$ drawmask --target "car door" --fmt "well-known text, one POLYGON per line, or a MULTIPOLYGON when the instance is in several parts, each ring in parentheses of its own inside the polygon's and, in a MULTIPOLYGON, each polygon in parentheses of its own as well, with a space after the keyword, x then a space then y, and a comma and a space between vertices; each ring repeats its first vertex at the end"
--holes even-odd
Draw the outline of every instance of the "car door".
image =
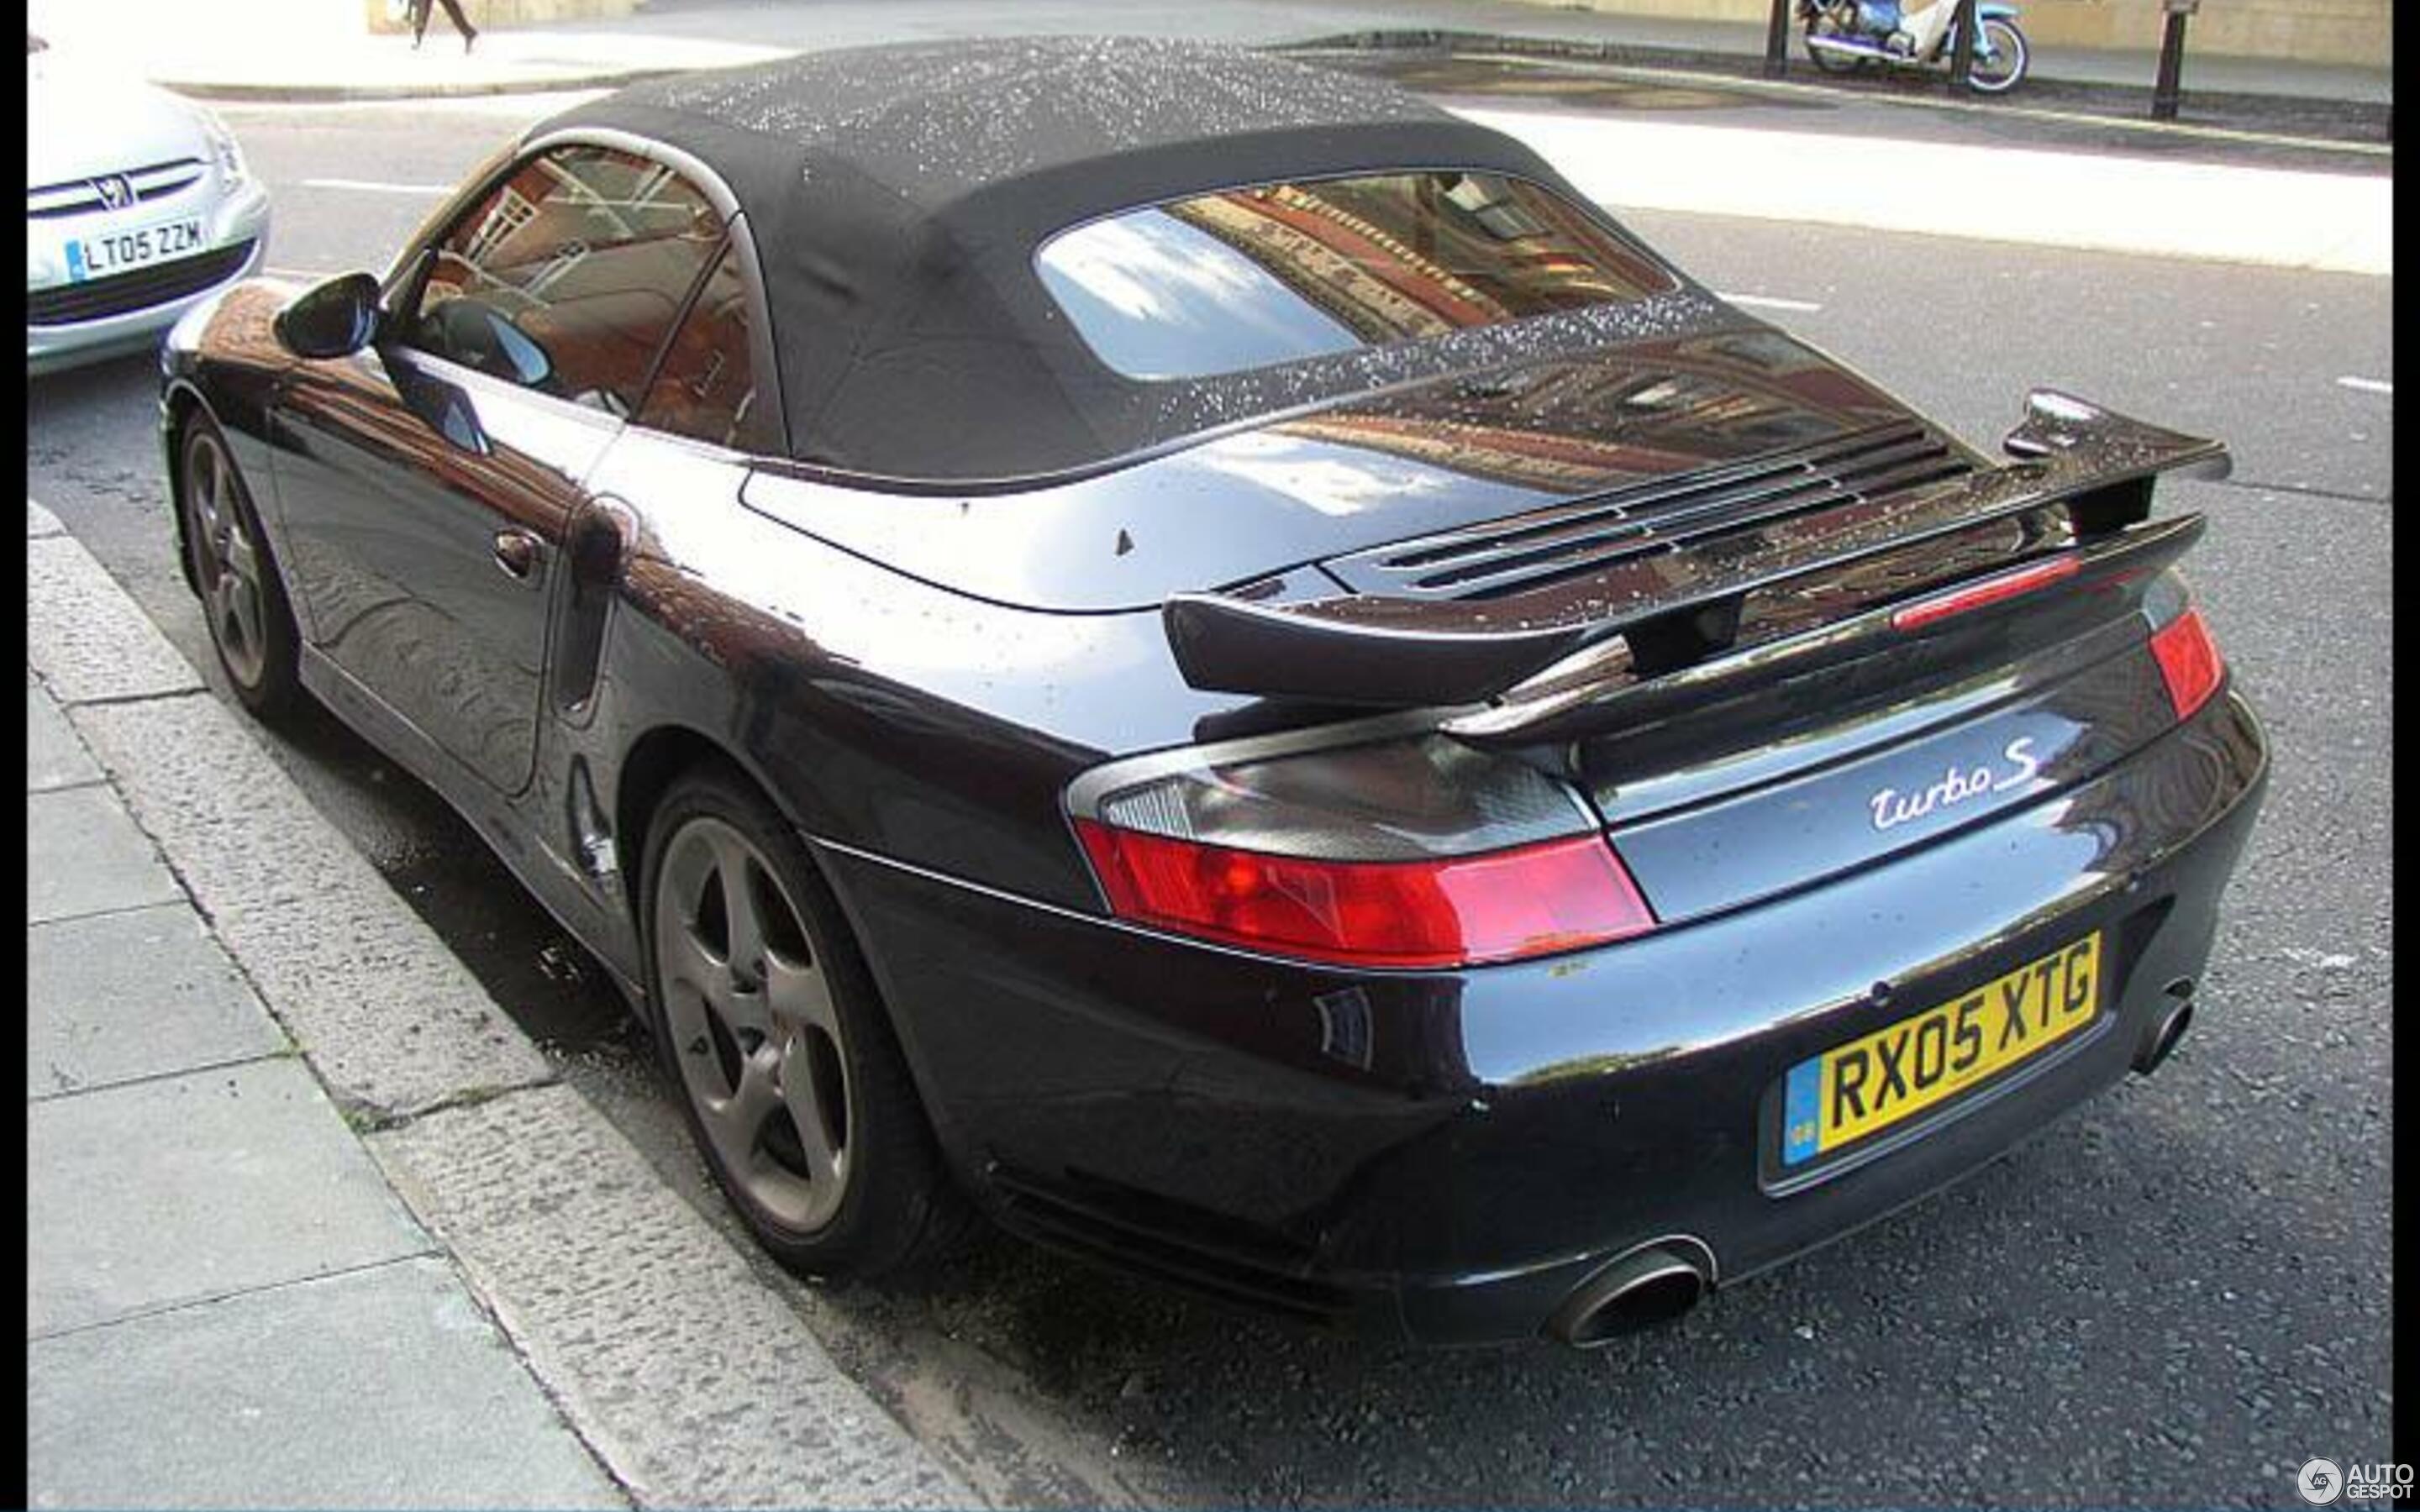
POLYGON ((588 498, 584 480, 642 397, 658 357, 693 288, 724 242, 724 221, 696 186, 666 165, 615 147, 574 142, 541 147, 508 166, 408 261, 374 345, 348 358, 302 363, 279 400, 276 477, 294 581, 311 646, 413 732, 506 795, 525 787, 534 764, 550 602, 566 530, 588 498))

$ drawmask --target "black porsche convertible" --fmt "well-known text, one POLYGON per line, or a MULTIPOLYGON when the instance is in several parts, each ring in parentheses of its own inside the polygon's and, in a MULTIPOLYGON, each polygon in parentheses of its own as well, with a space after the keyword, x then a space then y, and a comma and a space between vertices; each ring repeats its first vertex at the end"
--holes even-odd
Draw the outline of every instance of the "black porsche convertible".
POLYGON ((2224 447, 2040 390, 1993 458, 1668 265, 1521 145, 1373 82, 1211 46, 1063 39, 865 49, 644 84, 544 121, 473 175, 379 276, 238 285, 183 319, 166 348, 161 420, 182 555, 236 698, 265 717, 313 696, 444 795, 609 971, 654 1031, 710 1168, 767 1248, 807 1274, 872 1276, 935 1257, 977 1212, 1035 1240, 1270 1309, 1419 1340, 1603 1339, 1859 1226, 1967 1171, 2177 1043, 2268 773, 2265 743, 2175 569, 2206 523, 2152 508, 2161 475, 2225 472, 2224 447))

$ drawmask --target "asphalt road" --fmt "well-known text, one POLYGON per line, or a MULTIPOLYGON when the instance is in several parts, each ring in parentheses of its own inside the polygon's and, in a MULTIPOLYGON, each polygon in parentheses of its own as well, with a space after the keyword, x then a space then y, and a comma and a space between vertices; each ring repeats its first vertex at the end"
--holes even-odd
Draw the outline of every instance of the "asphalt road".
MULTIPOLYGON (((986 1239, 950 1279, 921 1294, 811 1290, 765 1267, 765 1282, 809 1314, 840 1360, 983 1490, 1016 1504, 2298 1504, 2290 1477, 2306 1458, 2388 1459, 2391 1148, 2391 391, 2390 282, 1668 215, 1633 221, 1669 255, 1983 443, 2013 423, 2025 386, 2044 382, 2234 444, 2236 481, 2178 487, 2170 502, 2213 517, 2194 575, 2221 642, 2276 740, 2276 777, 2186 1044, 2154 1080, 2130 1082, 1965 1184, 1788 1268, 1724 1292, 1678 1327, 1584 1355, 1544 1348, 1426 1354, 1314 1335, 986 1239)), ((635 1031, 599 975, 429 793, 325 720, 277 747, 303 786, 672 1181, 720 1215, 635 1031)), ((227 113, 277 203, 271 265, 316 271, 380 265, 448 184, 551 100, 227 113)), ((204 632, 171 563, 147 361, 39 381, 28 398, 28 491, 55 511, 198 665, 209 666, 204 632)))

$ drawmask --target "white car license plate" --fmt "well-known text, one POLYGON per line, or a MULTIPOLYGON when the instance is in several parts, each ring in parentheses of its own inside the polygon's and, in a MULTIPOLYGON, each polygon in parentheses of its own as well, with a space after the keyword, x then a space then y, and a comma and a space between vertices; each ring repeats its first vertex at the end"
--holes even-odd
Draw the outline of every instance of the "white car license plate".
POLYGON ((200 219, 190 218, 123 231, 119 231, 67 241, 66 254, 70 281, 79 283, 127 271, 151 263, 185 255, 203 250, 200 219))

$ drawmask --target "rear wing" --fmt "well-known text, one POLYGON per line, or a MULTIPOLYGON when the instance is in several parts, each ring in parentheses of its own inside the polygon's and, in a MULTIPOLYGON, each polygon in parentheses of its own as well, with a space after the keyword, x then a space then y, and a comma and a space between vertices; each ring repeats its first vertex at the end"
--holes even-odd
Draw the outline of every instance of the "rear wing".
POLYGON ((1348 595, 1300 602, 1269 602, 1215 594, 1178 594, 1163 605, 1165 629, 1182 674, 1194 688, 1381 707, 1493 707, 1453 721, 1472 735, 1510 736, 1544 685, 1573 688, 1621 669, 1669 660, 1676 638, 1704 652, 1725 646, 1747 594, 1804 577, 1831 573, 2004 517, 2064 504, 2080 545, 2112 535, 2149 517, 2152 479, 2163 474, 2223 479, 2232 465, 2223 443, 2158 427, 2048 389, 2029 393, 2024 420, 2002 442, 2016 462, 1932 484, 1763 521, 1683 549, 1640 552, 1582 576, 1486 601, 1348 595))

